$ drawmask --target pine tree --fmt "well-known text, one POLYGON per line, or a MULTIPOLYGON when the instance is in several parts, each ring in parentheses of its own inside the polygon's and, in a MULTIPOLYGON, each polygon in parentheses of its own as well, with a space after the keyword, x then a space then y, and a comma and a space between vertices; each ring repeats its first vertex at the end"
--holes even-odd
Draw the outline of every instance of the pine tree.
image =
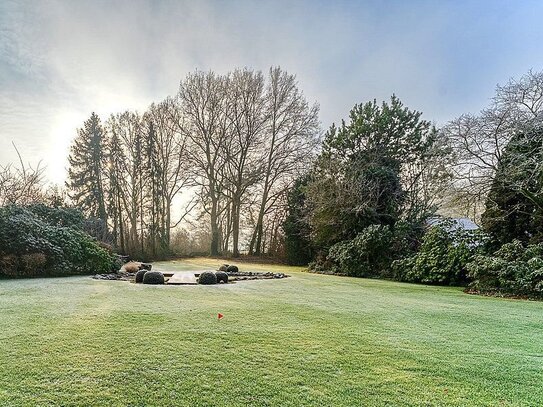
POLYGON ((111 136, 107 138, 107 155, 108 159, 107 172, 108 187, 106 191, 108 208, 108 213, 112 223, 112 232, 115 243, 122 253, 126 252, 125 237, 126 230, 124 221, 123 210, 125 206, 124 202, 126 201, 125 190, 125 173, 126 157, 123 151, 122 144, 114 128, 112 129, 111 136))
POLYGON ((321 154, 316 161, 313 178, 307 188, 308 200, 311 207, 311 220, 312 234, 315 245, 326 249, 338 242, 352 239, 370 225, 386 225, 392 228, 399 219, 406 218, 416 222, 428 215, 425 205, 418 193, 417 179, 422 177, 422 167, 420 163, 432 159, 432 152, 435 142, 435 130, 431 123, 421 118, 421 113, 406 108, 397 97, 392 96, 390 103, 385 102, 380 105, 375 101, 355 105, 350 114, 350 120, 337 127, 333 125, 325 135, 321 154), (425 210, 415 210, 420 207, 425 210))
POLYGON ((84 122, 83 128, 79 129, 76 137, 71 147, 69 158, 68 180, 66 186, 70 192, 69 195, 75 206, 81 209, 89 216, 99 218, 105 225, 107 222, 106 201, 104 191, 104 184, 103 180, 106 166, 106 157, 104 151, 104 131, 98 116, 93 112, 88 120, 84 122))

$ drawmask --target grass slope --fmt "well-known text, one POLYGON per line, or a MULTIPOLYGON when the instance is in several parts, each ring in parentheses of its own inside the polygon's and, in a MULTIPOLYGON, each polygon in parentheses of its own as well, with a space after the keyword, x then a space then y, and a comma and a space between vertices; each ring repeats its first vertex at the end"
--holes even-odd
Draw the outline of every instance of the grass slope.
MULTIPOLYGON (((287 267, 244 264, 242 270, 288 270, 292 279, 241 282, 225 286, 145 286, 115 281, 97 281, 84 277, 0 281, 0 405, 185 406, 327 406, 475 405, 534 406, 543 404, 543 303, 470 296, 457 289, 421 286, 382 281, 307 274, 287 267), (226 316, 218 322, 218 311, 226 316)), ((218 266, 220 260, 196 259, 189 261, 156 264, 162 270, 185 270, 218 266)))

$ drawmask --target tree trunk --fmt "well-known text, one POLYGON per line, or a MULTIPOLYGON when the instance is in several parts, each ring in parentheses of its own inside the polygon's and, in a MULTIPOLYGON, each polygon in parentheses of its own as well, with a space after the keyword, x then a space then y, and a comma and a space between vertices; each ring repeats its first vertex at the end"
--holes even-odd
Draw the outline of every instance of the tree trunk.
POLYGON ((264 213, 266 209, 266 204, 268 196, 267 191, 268 183, 268 179, 267 179, 264 187, 264 191, 260 208, 256 226, 255 229, 255 238, 254 255, 260 256, 262 251, 263 223, 264 213))
POLYGON ((218 203, 216 198, 212 196, 212 205, 210 217, 211 225, 211 243, 210 252, 211 256, 217 256, 219 253, 219 238, 218 211, 218 203))
POLYGON ((232 204, 232 226, 233 248, 233 254, 232 252, 233 257, 239 257, 240 253, 239 252, 239 239, 240 225, 239 227, 240 221, 240 201, 239 197, 234 197, 232 204))

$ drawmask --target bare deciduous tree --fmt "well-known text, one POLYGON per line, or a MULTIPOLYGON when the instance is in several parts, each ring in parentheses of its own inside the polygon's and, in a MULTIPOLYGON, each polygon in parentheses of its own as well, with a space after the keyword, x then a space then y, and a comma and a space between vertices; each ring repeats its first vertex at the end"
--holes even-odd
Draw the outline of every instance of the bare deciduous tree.
POLYGON ((264 92, 264 79, 261 72, 246 70, 235 70, 229 79, 229 92, 228 96, 232 101, 229 117, 232 135, 223 146, 226 159, 224 170, 226 180, 225 187, 230 197, 230 204, 227 230, 232 232, 232 252, 234 257, 239 256, 239 244, 241 209, 242 200, 247 190, 256 184, 262 175, 262 161, 258 158, 263 144, 263 133, 267 120, 264 92))
POLYGON ((28 165, 25 165, 21 156, 14 144, 19 160, 20 167, 16 167, 10 164, 4 166, 0 166, 0 206, 15 204, 22 205, 42 200, 43 196, 44 188, 43 174, 44 170, 40 163, 34 168, 28 165))
POLYGON ((477 218, 481 213, 504 148, 515 134, 537 125, 542 120, 543 106, 543 72, 531 71, 518 80, 511 79, 506 85, 497 87, 496 94, 490 107, 481 111, 479 115, 463 115, 447 124, 442 130, 442 134, 448 139, 454 154, 455 160, 453 167, 454 175, 454 182, 452 186, 453 204, 463 209, 465 213, 477 218))
POLYGON ((187 137, 190 143, 188 151, 190 161, 192 165, 194 179, 200 187, 202 192, 200 195, 204 210, 209 213, 212 239, 210 252, 213 256, 219 254, 220 240, 219 218, 226 206, 221 206, 221 198, 224 192, 224 184, 223 167, 225 163, 225 158, 222 146, 228 143, 230 132, 228 117, 230 102, 225 96, 227 89, 227 78, 213 73, 195 72, 187 76, 181 83, 177 98, 179 111, 178 130, 187 137))
POLYGON ((270 69, 266 91, 267 115, 269 119, 266 130, 265 147, 263 158, 264 166, 263 180, 260 192, 261 196, 257 218, 248 253, 258 255, 262 254, 262 243, 264 232, 264 218, 284 191, 279 185, 286 187, 292 183, 296 175, 303 173, 305 168, 309 165, 317 143, 317 136, 319 128, 318 116, 319 108, 317 104, 310 106, 302 93, 298 88, 295 76, 276 67, 270 69), (291 180, 287 183, 283 182, 285 178, 291 180))

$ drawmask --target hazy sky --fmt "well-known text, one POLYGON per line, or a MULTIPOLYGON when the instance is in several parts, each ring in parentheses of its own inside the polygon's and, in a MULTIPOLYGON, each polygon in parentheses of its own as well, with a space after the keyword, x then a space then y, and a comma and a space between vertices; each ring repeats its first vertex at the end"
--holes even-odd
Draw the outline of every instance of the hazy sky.
POLYGON ((441 124, 464 112, 476 112, 485 106, 494 93, 495 86, 532 69, 543 70, 543 1, 363 1, 353 2, 327 1, 100 1, 22 1, 0 0, 0 165, 16 159, 11 142, 15 142, 27 162, 36 163, 41 159, 47 167, 47 176, 56 183, 64 180, 68 148, 77 128, 95 110, 104 120, 111 113, 127 109, 144 110, 148 104, 175 93, 180 79, 194 69, 225 72, 236 67, 249 67, 265 70, 276 64, 297 75, 301 87, 309 100, 320 103, 323 129, 345 117, 353 104, 375 98, 382 100, 395 93, 410 107, 424 112, 424 117, 441 124))

